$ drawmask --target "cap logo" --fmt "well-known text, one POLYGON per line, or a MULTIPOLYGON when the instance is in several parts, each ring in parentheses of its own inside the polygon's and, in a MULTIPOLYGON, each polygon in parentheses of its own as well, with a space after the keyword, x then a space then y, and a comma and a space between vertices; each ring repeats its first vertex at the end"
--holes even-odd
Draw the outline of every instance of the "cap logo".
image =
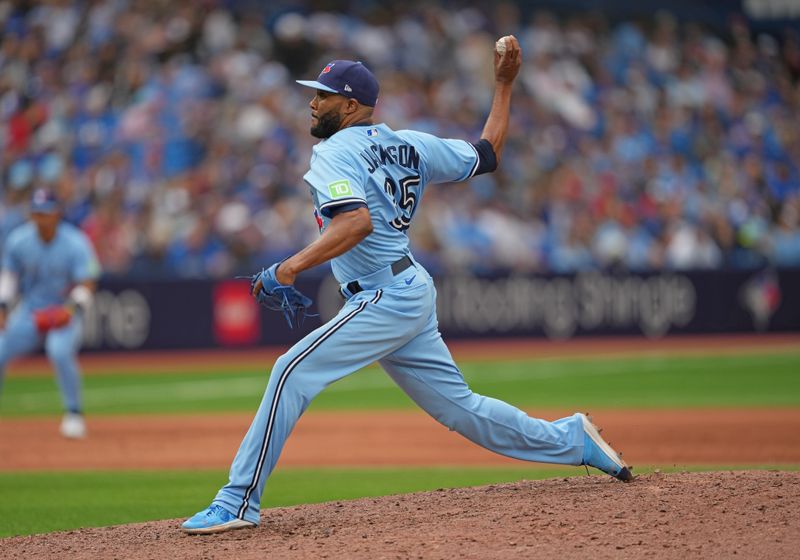
POLYGON ((38 204, 44 203, 47 202, 47 193, 44 191, 39 190, 41 191, 36 191, 34 194, 34 202, 38 204))
POLYGON ((336 63, 330 63, 325 66, 325 68, 321 71, 321 75, 329 73, 335 64, 336 63))
POLYGON ((348 92, 352 92, 352 88, 348 85, 350 84, 345 84, 343 89, 348 92))

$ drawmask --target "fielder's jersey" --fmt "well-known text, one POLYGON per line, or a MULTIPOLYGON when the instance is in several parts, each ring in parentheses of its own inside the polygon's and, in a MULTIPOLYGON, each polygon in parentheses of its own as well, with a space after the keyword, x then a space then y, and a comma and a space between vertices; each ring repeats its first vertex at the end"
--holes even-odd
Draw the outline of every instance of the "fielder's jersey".
POLYGON ((35 309, 64 303, 72 287, 78 283, 97 279, 100 273, 100 266, 90 241, 83 231, 68 223, 62 222, 58 225, 54 238, 47 244, 42 240, 34 223, 28 222, 13 230, 8 236, 2 256, 2 269, 15 273, 19 280, 19 286, 23 305, 30 309, 35 309))
POLYGON ((382 269, 410 253, 407 232, 427 184, 460 181, 471 177, 479 167, 479 156, 472 144, 464 140, 442 139, 429 134, 410 130, 394 131, 384 124, 347 127, 314 146, 309 170, 303 178, 311 188, 320 233, 328 226, 334 208, 363 203, 368 207, 374 231, 355 247, 331 261, 333 273, 338 282, 348 282, 382 269))

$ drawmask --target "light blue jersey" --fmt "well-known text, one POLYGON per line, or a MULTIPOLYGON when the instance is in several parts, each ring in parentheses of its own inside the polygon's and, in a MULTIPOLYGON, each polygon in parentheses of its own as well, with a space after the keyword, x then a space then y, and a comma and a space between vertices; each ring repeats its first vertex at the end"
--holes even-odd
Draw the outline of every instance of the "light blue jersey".
POLYGON ((8 236, 2 255, 2 269, 14 274, 18 280, 20 303, 9 316, 4 329, 0 331, 0 387, 7 363, 17 357, 31 352, 43 345, 46 353, 54 367, 65 411, 72 413, 82 413, 81 383, 77 357, 82 335, 81 314, 75 314, 67 325, 42 333, 38 332, 33 312, 45 307, 64 304, 72 288, 79 283, 97 279, 100 269, 93 247, 85 234, 73 225, 62 222, 58 224, 54 238, 48 244, 42 240, 34 223, 28 222, 13 230, 8 236))
POLYGON ((314 146, 309 171, 303 176, 311 190, 322 233, 330 222, 332 209, 353 204, 365 203, 370 213, 374 232, 355 247, 330 262, 334 275, 341 284, 368 275, 391 264, 409 253, 407 231, 427 184, 460 181, 470 178, 478 168, 479 157, 472 144, 464 140, 441 139, 429 134, 410 130, 394 131, 384 124, 348 127, 314 146))
POLYGON ((22 298, 22 305, 31 310, 64 303, 72 287, 81 282, 98 279, 100 267, 91 243, 83 231, 68 223, 62 222, 58 225, 55 236, 48 244, 41 239, 34 223, 28 222, 12 231, 9 235, 2 256, 2 269, 13 273, 19 278, 19 287, 22 298))

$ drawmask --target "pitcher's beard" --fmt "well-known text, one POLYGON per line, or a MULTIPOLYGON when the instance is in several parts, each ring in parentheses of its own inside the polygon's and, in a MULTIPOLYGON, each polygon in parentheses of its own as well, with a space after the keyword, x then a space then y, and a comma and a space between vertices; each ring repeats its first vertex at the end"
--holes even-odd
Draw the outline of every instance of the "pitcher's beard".
POLYGON ((330 137, 340 129, 341 123, 341 116, 338 114, 331 111, 318 117, 316 126, 312 126, 310 130, 311 135, 317 138, 326 139, 330 137))

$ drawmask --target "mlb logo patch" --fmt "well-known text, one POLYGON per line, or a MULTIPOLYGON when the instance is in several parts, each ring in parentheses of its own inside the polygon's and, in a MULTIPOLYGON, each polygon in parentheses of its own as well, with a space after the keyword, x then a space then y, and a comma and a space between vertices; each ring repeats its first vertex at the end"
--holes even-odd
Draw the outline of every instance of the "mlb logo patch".
POLYGON ((368 137, 373 137, 378 135, 378 129, 376 128, 368 128, 366 132, 368 137))

